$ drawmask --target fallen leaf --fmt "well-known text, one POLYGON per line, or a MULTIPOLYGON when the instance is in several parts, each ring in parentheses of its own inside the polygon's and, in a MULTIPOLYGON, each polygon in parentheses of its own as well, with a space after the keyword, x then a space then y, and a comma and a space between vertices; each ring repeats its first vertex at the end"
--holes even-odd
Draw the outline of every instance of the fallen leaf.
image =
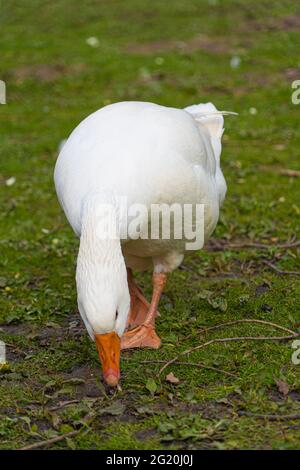
POLYGON ((216 298, 212 298, 208 299, 209 304, 215 309, 218 309, 224 312, 227 310, 227 302, 225 298, 221 297, 214 297, 216 298))
POLYGON ((250 298, 251 297, 247 294, 242 294, 244 295, 239 296, 239 303, 242 305, 248 302, 250 298))
POLYGON ((172 373, 174 372, 170 372, 170 373, 166 375, 166 381, 167 381, 173 384, 177 384, 181 381, 172 373))
POLYGON ((203 289, 203 290, 199 292, 197 296, 201 299, 206 300, 210 298, 213 294, 213 292, 205 289, 203 289))
POLYGON ((280 151, 285 149, 286 147, 286 145, 284 144, 276 144, 272 147, 276 150, 279 150, 280 151))
POLYGON ((197 296, 203 300, 207 300, 210 305, 215 309, 218 309, 224 312, 227 310, 227 302, 225 298, 223 297, 217 296, 211 291, 204 289, 198 293, 197 296))
POLYGON ((157 389, 157 385, 153 378, 149 378, 146 383, 146 386, 147 390, 152 394, 150 395, 154 395, 157 389))
POLYGON ((269 290, 270 288, 270 286, 265 282, 263 282, 263 283, 257 286, 256 285, 255 294, 257 296, 259 296, 263 294, 269 290))
POLYGON ((289 392, 289 387, 287 383, 280 379, 277 379, 275 380, 278 390, 282 395, 287 396, 289 392))
POLYGON ((73 440, 68 437, 66 438, 66 442, 68 446, 71 450, 75 450, 76 448, 76 446, 73 440))
POLYGON ((106 414, 114 416, 121 415, 124 413, 125 409, 125 405, 120 401, 115 401, 109 406, 105 408, 98 410, 98 412, 100 415, 104 415, 106 414))
POLYGON ((52 425, 55 428, 53 429, 59 430, 62 423, 61 419, 59 415, 55 413, 49 413, 50 419, 51 419, 52 425))

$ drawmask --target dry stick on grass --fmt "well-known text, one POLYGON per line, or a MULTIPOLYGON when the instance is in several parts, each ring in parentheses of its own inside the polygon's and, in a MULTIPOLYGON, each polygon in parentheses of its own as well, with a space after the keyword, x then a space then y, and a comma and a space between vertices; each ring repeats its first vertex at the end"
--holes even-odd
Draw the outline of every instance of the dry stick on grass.
POLYGON ((62 441, 62 440, 76 436, 82 429, 81 427, 81 429, 67 433, 63 435, 53 437, 53 438, 42 441, 37 442, 33 444, 21 448, 18 450, 32 450, 44 447, 47 447, 52 444, 62 441))
POLYGON ((221 343, 231 342, 252 341, 279 341, 292 339, 296 338, 300 336, 300 334, 295 334, 288 336, 273 336, 275 337, 267 336, 263 336, 259 337, 251 336, 239 337, 221 338, 213 339, 207 342, 197 346, 189 349, 179 354, 174 358, 166 363, 164 365, 157 374, 160 375, 168 367, 173 364, 181 357, 191 353, 197 350, 202 349, 212 344, 221 343))
POLYGON ((300 171, 298 170, 285 169, 281 169, 279 172, 280 175, 292 177, 300 177, 300 171))
MULTIPOLYGON (((172 364, 177 365, 181 365, 186 366, 186 365, 210 370, 224 374, 233 377, 237 377, 236 375, 230 372, 211 366, 207 366, 203 364, 199 363, 187 362, 177 361, 172 364)), ((140 363, 149 364, 156 364, 165 363, 165 361, 161 360, 142 360, 144 361, 140 361, 140 363)))
POLYGON ((238 410, 238 415, 241 416, 251 417, 259 419, 263 419, 271 421, 276 421, 293 420, 300 419, 300 414, 294 414, 282 415, 272 414, 268 415, 260 414, 256 414, 249 412, 240 410, 239 412, 238 410))
POLYGON ((229 243, 225 244, 224 245, 216 243, 216 246, 221 249, 228 248, 236 249, 245 248, 250 248, 267 249, 272 248, 283 249, 294 248, 300 246, 300 240, 292 240, 292 241, 281 244, 268 244, 256 242, 229 243))
POLYGON ((219 329, 225 327, 235 325, 235 324, 248 323, 260 324, 270 326, 279 330, 281 330, 292 335, 296 335, 299 334, 290 329, 269 321, 256 319, 239 319, 241 320, 236 320, 223 323, 215 325, 210 327, 204 328, 199 332, 200 334, 219 329))
MULTIPOLYGON (((273 246, 280 249, 289 248, 299 247, 300 245, 300 240, 297 240, 296 237, 292 237, 292 239, 289 239, 291 240, 282 244, 278 244, 270 245, 272 248, 273 246)), ((268 246, 267 244, 266 247, 268 246)))
POLYGON ((254 248, 267 249, 272 248, 283 249, 294 248, 300 246, 300 241, 298 240, 299 241, 295 241, 288 243, 289 242, 282 244, 270 244, 257 243, 255 242, 251 243, 231 244, 225 246, 229 246, 231 248, 245 248, 243 247, 250 248, 254 248))
MULTIPOLYGON (((247 323, 251 323, 265 325, 272 327, 279 330, 283 331, 292 335, 296 334, 297 335, 294 331, 290 329, 269 321, 256 319, 239 319, 241 320, 237 320, 226 322, 209 327, 204 328, 199 331, 199 334, 205 334, 208 332, 212 331, 237 324, 247 323)), ((189 338, 193 335, 188 335, 187 338, 189 338)))
MULTIPOLYGON (((248 340, 272 339, 275 340, 290 339, 298 337, 298 333, 297 333, 290 329, 282 326, 275 323, 263 320, 255 319, 241 319, 220 324, 216 325, 203 329, 199 332, 200 334, 230 326, 237 324, 246 323, 252 323, 266 325, 283 331, 290 334, 289 336, 279 337, 245 337, 248 340)), ((171 364, 178 365, 189 365, 195 367, 203 368, 216 371, 230 376, 236 377, 236 375, 232 373, 211 366, 207 366, 201 363, 185 362, 174 360, 171 364)), ((145 360, 140 363, 165 363, 165 361, 161 360, 145 360)), ((240 340, 244 339, 244 337, 239 337, 235 338, 223 338, 226 340, 240 340)), ((202 346, 211 344, 209 341, 202 346)), ((214 342, 220 342, 222 341, 211 340, 214 342)), ((197 350, 200 347, 196 347, 197 350)), ((160 374, 162 370, 160 370, 159 373, 160 374)), ((182 355, 186 353, 185 351, 182 355)))
POLYGON ((293 275, 300 276, 300 271, 286 271, 279 268, 277 266, 266 260, 262 260, 262 262, 274 270, 278 273, 282 275, 293 275))
POLYGON ((273 172, 280 175, 284 176, 293 177, 300 177, 300 171, 298 170, 288 169, 284 168, 272 167, 264 165, 260 165, 259 169, 265 172, 273 172))
POLYGON ((81 400, 73 399, 75 400, 71 400, 60 402, 58 405, 48 408, 47 407, 47 411, 56 411, 66 406, 70 406, 70 405, 78 403, 81 400))
POLYGON ((47 447, 53 444, 75 436, 84 430, 88 433, 90 429, 86 426, 90 425, 97 416, 97 414, 94 414, 90 413, 84 418, 82 426, 78 429, 62 435, 56 436, 52 438, 41 441, 36 442, 32 444, 25 446, 17 450, 33 450, 35 449, 47 447))

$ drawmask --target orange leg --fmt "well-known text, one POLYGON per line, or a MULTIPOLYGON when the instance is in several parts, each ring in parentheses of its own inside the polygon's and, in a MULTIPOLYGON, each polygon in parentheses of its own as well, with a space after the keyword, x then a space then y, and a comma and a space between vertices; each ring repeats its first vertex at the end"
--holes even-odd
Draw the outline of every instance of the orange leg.
POLYGON ((128 284, 130 295, 131 301, 130 306, 130 310, 127 322, 127 330, 142 324, 146 318, 150 305, 150 304, 143 295, 141 290, 134 280, 131 268, 127 268, 127 274, 128 284))
MULTIPOLYGON (((167 275, 164 273, 153 273, 153 293, 151 303, 145 316, 143 313, 143 321, 136 327, 126 332, 123 336, 121 342, 121 349, 127 349, 137 347, 148 347, 157 349, 161 345, 161 340, 157 335, 155 329, 155 318, 157 315, 157 310, 160 298, 166 282, 167 275)), ((131 325, 131 313, 130 311, 129 322, 131 325)), ((132 310, 134 314, 134 309, 132 309, 132 310)))

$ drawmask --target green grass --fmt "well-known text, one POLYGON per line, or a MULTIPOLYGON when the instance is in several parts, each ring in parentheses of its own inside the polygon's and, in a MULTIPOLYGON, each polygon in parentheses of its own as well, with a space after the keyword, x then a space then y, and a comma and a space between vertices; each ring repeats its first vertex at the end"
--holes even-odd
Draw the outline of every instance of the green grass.
MULTIPOLYGON (((291 342, 241 342, 211 345, 182 359, 217 368, 222 371, 174 365, 158 377, 159 364, 140 362, 168 360, 202 341, 227 336, 281 334, 261 325, 239 324, 199 336, 201 328, 236 319, 263 319, 296 330, 300 327, 300 284, 297 275, 280 275, 264 263, 266 259, 285 271, 299 271, 299 248, 233 249, 228 244, 255 241, 270 244, 300 237, 300 179, 279 175, 279 169, 299 169, 299 108, 291 103, 291 81, 300 79, 299 42, 300 5, 294 0, 275 2, 247 0, 207 1, 116 0, 110 1, 84 0, 79 10, 76 0, 26 0, 1 1, 0 19, 1 35, 1 79, 7 83, 7 105, 0 105, 1 132, 0 215, 0 338, 8 343, 8 370, 2 370, 0 377, 0 447, 4 449, 21 447, 84 427, 76 436, 55 444, 49 448, 112 449, 214 448, 219 449, 296 449, 300 447, 300 420, 272 421, 268 418, 260 419, 246 414, 281 415, 300 413, 300 366, 293 365, 291 342), (84 117, 105 104, 123 100, 143 100, 178 107, 210 100, 219 108, 239 112, 238 118, 227 118, 222 164, 229 188, 221 219, 213 238, 225 247, 219 251, 209 249, 186 258, 183 267, 172 274, 161 303, 158 330, 164 342, 161 350, 125 352, 122 359, 122 390, 110 395, 103 386, 96 351, 80 323, 76 305, 74 269, 78 243, 66 221, 56 199, 52 175, 59 144, 84 117), (172 371, 181 381, 174 386, 164 379, 172 371), (93 36, 99 38, 99 47, 92 48, 85 40, 93 36), (290 388, 285 396, 279 389, 277 380, 282 380, 290 388), (55 411, 50 409, 67 400, 79 400, 55 411), (240 58, 239 68, 233 69, 229 63, 234 55, 240 58), (16 177, 16 183, 7 187, 6 180, 16 177)), ((150 273, 139 277, 147 296, 151 295, 150 273)))

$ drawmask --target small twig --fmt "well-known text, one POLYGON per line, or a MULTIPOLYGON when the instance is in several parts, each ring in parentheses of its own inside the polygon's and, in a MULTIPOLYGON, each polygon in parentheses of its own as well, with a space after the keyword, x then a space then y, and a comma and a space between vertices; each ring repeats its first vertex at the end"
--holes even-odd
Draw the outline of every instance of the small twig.
POLYGON ((89 430, 88 425, 90 425, 97 416, 97 414, 88 413, 84 418, 82 422, 83 423, 80 429, 72 431, 68 433, 62 435, 56 436, 52 438, 34 443, 26 446, 19 449, 17 450, 31 450, 43 447, 47 447, 52 444, 58 442, 59 442, 67 438, 70 438, 75 436, 85 429, 86 432, 90 431, 89 430))
POLYGON ((294 414, 282 415, 272 414, 268 415, 260 414, 256 414, 249 412, 240 410, 239 412, 238 410, 238 415, 243 416, 251 417, 259 419, 265 419, 270 421, 274 421, 293 420, 300 419, 300 414, 294 414))
POLYGON ((68 406, 72 404, 78 403, 81 400, 77 400, 76 399, 72 400, 60 402, 57 406, 50 407, 52 408, 47 408, 48 411, 55 411, 60 409, 66 406, 68 406))
MULTIPOLYGON (((237 320, 226 322, 208 327, 202 328, 199 332, 199 334, 205 334, 208 332, 220 329, 225 327, 230 326, 237 324, 247 323, 251 323, 267 325, 280 330, 288 333, 292 335, 297 335, 297 333, 290 329, 269 321, 256 319, 239 319, 241 320, 237 320)), ((193 336, 192 333, 185 338, 189 338, 193 336)))
POLYGON ((268 244, 257 242, 253 242, 231 243, 215 243, 215 247, 219 249, 230 248, 234 249, 247 248, 269 249, 272 248, 283 249, 294 248, 300 246, 300 240, 295 240, 281 244, 268 244))
POLYGON ((286 271, 279 268, 277 266, 266 260, 262 260, 262 262, 274 270, 278 273, 282 275, 291 275, 300 276, 300 271, 286 271))
MULTIPOLYGON (((177 361, 173 363, 174 365, 185 366, 189 366, 201 368, 210 370, 224 374, 235 378, 238 377, 234 374, 221 369, 216 368, 212 366, 207 366, 203 364, 199 363, 190 362, 186 361, 186 362, 177 361)), ((142 360, 144 361, 140 361, 140 363, 149 364, 158 364, 165 363, 165 361, 161 360, 142 360)))
POLYGON ((298 170, 288 169, 284 168, 272 167, 264 165, 260 165, 260 170, 264 171, 265 172, 273 172, 280 175, 284 176, 295 177, 300 177, 300 171, 298 170))
POLYGON ((292 177, 300 177, 300 171, 298 170, 285 169, 281 169, 279 172, 280 175, 292 177))
POLYGON ((67 433, 63 435, 53 437, 53 438, 42 441, 37 442, 33 444, 20 448, 19 450, 31 450, 49 446, 50 445, 54 443, 59 442, 67 438, 70 438, 76 436, 82 429, 81 427, 81 429, 67 433))
POLYGON ((158 376, 168 367, 172 364, 176 362, 179 358, 197 350, 202 349, 212 344, 221 343, 231 342, 246 341, 277 341, 288 340, 293 339, 300 336, 300 333, 293 333, 293 335, 285 336, 262 336, 258 337, 252 336, 237 337, 223 338, 219 338, 213 339, 205 343, 201 344, 197 346, 184 351, 176 356, 176 357, 170 360, 166 363, 164 365, 158 372, 158 376))
POLYGON ((239 319, 241 320, 236 320, 223 323, 215 325, 210 327, 204 328, 199 332, 200 334, 219 329, 224 327, 231 326, 235 324, 248 323, 253 323, 267 325, 293 335, 297 336, 299 334, 290 329, 269 321, 256 319, 239 319))
POLYGON ((293 248, 300 247, 300 241, 298 240, 299 241, 290 242, 292 243, 287 243, 280 245, 277 246, 280 248, 293 248))

